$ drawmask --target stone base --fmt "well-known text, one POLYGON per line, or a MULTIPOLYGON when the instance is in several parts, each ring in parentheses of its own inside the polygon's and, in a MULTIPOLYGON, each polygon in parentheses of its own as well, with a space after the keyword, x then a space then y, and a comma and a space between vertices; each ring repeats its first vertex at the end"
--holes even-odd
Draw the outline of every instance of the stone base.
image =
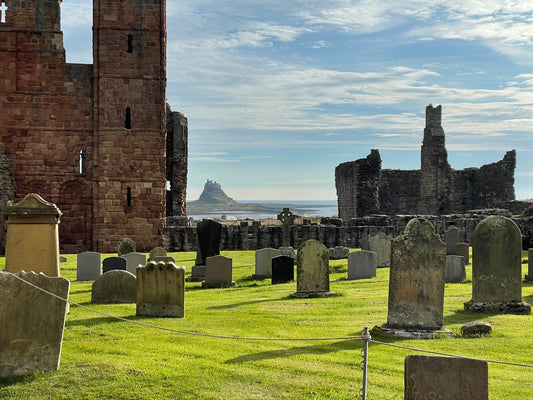
POLYGON ((235 281, 227 282, 209 282, 209 283, 204 280, 202 283, 201 287, 204 288, 225 288, 232 287, 236 285, 235 281))
POLYGON ((443 328, 434 330, 428 329, 407 329, 389 328, 385 326, 376 326, 371 329, 371 333, 384 335, 390 337, 395 337, 413 339, 432 339, 438 336, 445 335, 455 339, 456 336, 453 332, 447 329, 443 328))
POLYGON ((504 314, 527 315, 531 315, 531 305, 527 303, 523 302, 481 302, 469 301, 464 303, 464 310, 470 312, 476 312, 492 314, 504 314))
POLYGON ((271 279, 272 276, 268 274, 254 274, 256 273, 252 274, 252 279, 257 280, 271 279))
POLYGON ((337 295, 336 292, 330 291, 321 291, 319 292, 300 292, 292 293, 290 296, 294 298, 317 298, 328 297, 332 297, 337 295))
POLYGON ((191 270, 191 276, 190 276, 185 280, 188 282, 202 282, 205 278, 206 270, 206 266, 204 265, 194 265, 191 270))

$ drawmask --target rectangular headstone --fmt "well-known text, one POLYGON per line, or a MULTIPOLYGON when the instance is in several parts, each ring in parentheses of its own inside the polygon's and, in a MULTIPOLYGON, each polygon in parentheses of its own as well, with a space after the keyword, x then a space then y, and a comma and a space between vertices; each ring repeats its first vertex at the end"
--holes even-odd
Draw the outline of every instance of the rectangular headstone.
POLYGON ((77 281, 86 281, 95 280, 99 278, 101 274, 101 254, 97 252, 87 251, 88 252, 79 253, 77 256, 77 281))
POLYGON ((103 260, 103 272, 104 274, 112 270, 122 270, 126 271, 127 269, 127 262, 126 258, 122 257, 115 256, 111 257, 108 257, 103 260))
POLYGON ((271 278, 272 274, 272 258, 280 255, 281 253, 279 250, 271 248, 264 248, 255 251, 255 274, 252 275, 253 279, 264 279, 271 278))
POLYGON ((376 253, 371 251, 361 250, 362 251, 352 252, 348 254, 348 280, 367 279, 371 278, 376 277, 377 259, 376 253))
POLYGON ((457 243, 456 248, 456 255, 461 256, 464 258, 465 265, 469 265, 470 263, 470 257, 469 252, 470 248, 468 244, 469 243, 457 243))
POLYGON ((294 281, 294 258, 283 255, 273 257, 271 261, 272 265, 272 278, 271 283, 274 284, 286 283, 289 282, 294 281))
POLYGON ((446 230, 445 234, 446 250, 446 254, 449 255, 456 255, 457 253, 456 247, 459 242, 459 237, 460 233, 458 228, 455 226, 451 226, 446 230))
POLYGON ((209 257, 206 260, 206 274, 205 281, 202 282, 202 287, 227 287, 236 285, 232 278, 232 259, 221 255, 209 257))
POLYGON ((387 235, 383 232, 379 232, 375 234, 368 237, 369 250, 376 253, 377 257, 377 267, 386 267, 390 266, 391 258, 391 237, 387 235))
MULTIPOLYGON (((0 271, 0 378, 27 375, 37 371, 58 371, 59 365, 67 306, 66 302, 43 292, 22 282, 10 273, 0 271)), ((67 299, 69 293, 70 283, 67 279, 58 277, 48 277, 42 274, 28 273, 21 271, 16 276, 62 298, 67 299)))
POLYGON ((462 358, 455 358, 413 355, 405 357, 404 384, 404 400, 430 399, 449 400, 488 400, 488 365, 486 361, 462 358))
POLYGON ((466 277, 466 271, 465 266, 464 257, 457 255, 446 255, 445 282, 450 283, 461 283, 466 277))

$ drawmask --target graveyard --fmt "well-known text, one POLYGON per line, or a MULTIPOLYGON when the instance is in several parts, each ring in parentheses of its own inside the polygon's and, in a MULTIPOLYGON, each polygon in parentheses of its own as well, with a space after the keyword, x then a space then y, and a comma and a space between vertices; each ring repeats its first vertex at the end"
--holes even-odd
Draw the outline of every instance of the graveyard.
MULTIPOLYGON (((365 326, 372 328, 386 323, 390 268, 378 268, 375 277, 347 281, 348 259, 329 260, 329 290, 336 294, 331 297, 303 298, 291 297, 297 288, 296 281, 272 285, 270 279, 254 279, 255 255, 253 251, 222 251, 222 255, 232 259, 234 287, 202 288, 201 282, 185 282, 185 310, 183 318, 164 318, 137 316, 135 303, 111 304, 91 303, 92 281, 77 281, 76 254, 63 255, 68 260, 61 263, 61 276, 71 281, 69 301, 105 314, 99 314, 72 304, 66 318, 60 366, 56 372, 36 372, 27 376, 0 379, 0 398, 21 399, 63 398, 74 399, 98 398, 143 399, 175 398, 186 399, 356 399, 362 386, 361 353, 363 346, 361 332, 365 326)), ((440 336, 427 340, 394 338, 372 334, 372 339, 383 344, 369 343, 368 398, 383 399, 402 399, 404 391, 404 361, 407 356, 424 354, 386 344, 499 362, 532 365, 533 317, 528 315, 474 313, 464 311, 464 303, 472 298, 472 266, 466 265, 466 279, 461 283, 446 283, 444 292, 443 325, 458 337, 440 336), (485 336, 461 337, 461 326, 474 320, 491 323, 493 333, 485 336)), ((533 395, 533 369, 515 365, 488 363, 488 384, 490 398, 526 399, 533 395)), ((196 252, 168 253, 176 259, 176 265, 184 265, 186 277, 190 276, 196 257, 196 252)), ((529 303, 533 302, 533 282, 522 280, 522 300, 529 303)), ((527 273, 527 264, 522 263, 522 279, 527 273)), ((0 258, 0 268, 4 268, 5 258, 0 258)), ((522 251, 522 260, 527 259, 527 252, 522 251)), ((102 254, 103 259, 117 254, 102 254)))

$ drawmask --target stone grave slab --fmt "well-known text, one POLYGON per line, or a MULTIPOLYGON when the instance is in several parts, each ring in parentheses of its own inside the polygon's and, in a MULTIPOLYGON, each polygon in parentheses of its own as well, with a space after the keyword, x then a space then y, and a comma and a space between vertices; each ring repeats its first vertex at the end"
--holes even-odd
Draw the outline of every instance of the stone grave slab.
POLYGON ((126 271, 127 269, 127 259, 121 256, 120 257, 116 256, 111 256, 113 257, 108 257, 104 259, 102 265, 103 265, 102 270, 104 274, 112 270, 121 270, 126 271))
POLYGON ((280 255, 281 253, 279 250, 271 248, 265 248, 263 249, 256 250, 255 255, 255 272, 252 276, 253 279, 258 279, 258 280, 270 278, 272 277, 272 258, 280 255))
POLYGON ((294 258, 288 256, 280 255, 272 258, 272 277, 271 284, 278 284, 290 282, 294 281, 294 258))
POLYGON ((99 278, 101 274, 101 268, 102 258, 101 254, 97 252, 88 251, 77 254, 77 281, 86 281, 95 280, 99 278))
POLYGON ((125 270, 112 270, 105 273, 99 278, 93 282, 92 288, 91 303, 117 304, 124 303, 136 303, 136 276, 125 270))
POLYGON ((298 250, 296 259, 297 269, 297 292, 290 295, 299 298, 322 297, 336 296, 336 292, 330 291, 329 272, 329 257, 328 250, 325 245, 314 239, 311 239, 304 242, 298 250))
POLYGON ((368 279, 376 277, 377 261, 377 257, 376 253, 370 251, 363 250, 359 251, 348 253, 348 280, 368 279))

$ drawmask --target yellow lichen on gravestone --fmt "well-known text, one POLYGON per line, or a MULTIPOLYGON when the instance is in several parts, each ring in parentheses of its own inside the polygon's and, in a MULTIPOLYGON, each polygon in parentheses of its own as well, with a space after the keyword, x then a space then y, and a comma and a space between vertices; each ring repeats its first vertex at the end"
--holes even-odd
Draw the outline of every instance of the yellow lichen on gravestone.
POLYGON ((59 243, 58 225, 62 214, 58 207, 54 204, 46 201, 37 194, 31 194, 26 196, 21 202, 8 206, 6 210, 7 224, 5 271, 15 273, 22 270, 28 271, 41 272, 50 277, 60 276, 59 243))

